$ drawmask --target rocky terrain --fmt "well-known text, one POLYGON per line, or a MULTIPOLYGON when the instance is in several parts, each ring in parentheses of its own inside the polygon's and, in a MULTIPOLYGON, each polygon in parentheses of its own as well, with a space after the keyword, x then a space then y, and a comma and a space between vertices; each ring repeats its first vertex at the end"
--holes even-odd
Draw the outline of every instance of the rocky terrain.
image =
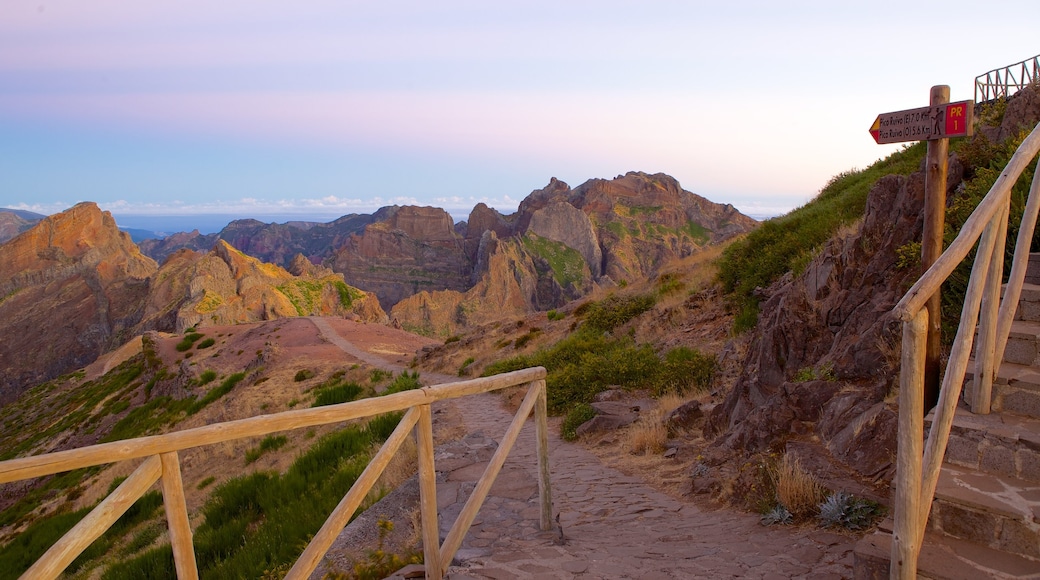
POLYGON ((0 244, 5 242, 31 227, 36 223, 45 218, 46 216, 25 211, 0 208, 0 244))
POLYGON ((557 308, 604 285, 634 281, 653 275, 662 265, 754 228, 757 223, 728 205, 717 204, 682 189, 676 180, 666 175, 631 172, 611 180, 593 179, 573 189, 555 178, 544 188, 530 193, 514 214, 503 215, 481 203, 474 207, 467 221, 456 224, 445 210, 429 207, 385 207, 371 215, 349 215, 327 224, 298 223, 266 224, 253 220, 238 220, 217 234, 205 236, 195 232, 142 242, 142 251, 159 261, 180 249, 208 250, 219 238, 261 260, 288 267, 291 257, 300 254, 343 275, 351 285, 375 293, 384 309, 404 328, 443 336, 495 319, 557 308))
POLYGON ((382 322, 387 318, 374 298, 346 284, 341 276, 298 259, 293 272, 250 258, 223 241, 206 255, 184 250, 160 266, 143 254, 125 233, 119 231, 111 215, 87 201, 46 219, 0 246, 0 327, 5 336, 19 338, 0 342, 0 402, 9 402, 26 388, 87 364, 147 330, 176 331, 195 325, 230 324, 304 315, 337 315, 382 322))

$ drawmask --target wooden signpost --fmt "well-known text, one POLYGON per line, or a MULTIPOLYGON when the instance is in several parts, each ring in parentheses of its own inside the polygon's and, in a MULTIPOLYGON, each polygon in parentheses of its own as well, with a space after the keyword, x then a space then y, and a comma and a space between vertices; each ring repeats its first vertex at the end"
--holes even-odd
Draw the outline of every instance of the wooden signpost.
MULTIPOLYGON (((926 159, 924 223, 922 237, 922 271, 927 271, 941 254, 946 201, 948 137, 971 136, 973 131, 974 101, 949 102, 950 87, 942 85, 931 88, 929 107, 879 114, 870 129, 870 134, 878 144, 928 140, 926 159)), ((938 291, 927 302, 928 328, 925 354, 924 413, 928 412, 938 402, 940 387, 940 333, 941 319, 940 296, 938 291)))

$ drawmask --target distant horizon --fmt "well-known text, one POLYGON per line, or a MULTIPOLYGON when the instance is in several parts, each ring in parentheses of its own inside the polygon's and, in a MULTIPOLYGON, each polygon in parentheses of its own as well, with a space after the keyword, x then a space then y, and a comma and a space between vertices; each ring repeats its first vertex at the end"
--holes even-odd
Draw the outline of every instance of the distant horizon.
MULTIPOLYGON (((281 220, 366 212, 392 204, 442 207, 458 220, 479 202, 511 214, 522 198, 554 176, 573 185, 634 170, 671 175, 691 192, 757 216, 779 215, 808 202, 836 174, 869 165, 899 149, 900 144, 877 145, 868 132, 877 114, 927 105, 931 85, 947 84, 953 101, 973 98, 975 76, 1033 57, 1038 47, 1030 34, 1004 35, 998 43, 948 42, 937 53, 933 33, 966 35, 975 3, 951 0, 939 7, 886 0, 844 3, 809 0, 800 3, 746 2, 510 2, 284 3, 108 0, 101 3, 0 3, 0 205, 49 215, 86 199, 121 217, 156 215, 226 215, 281 220)), ((1039 12, 1035 0, 996 0, 986 8, 1025 20, 1039 12)))

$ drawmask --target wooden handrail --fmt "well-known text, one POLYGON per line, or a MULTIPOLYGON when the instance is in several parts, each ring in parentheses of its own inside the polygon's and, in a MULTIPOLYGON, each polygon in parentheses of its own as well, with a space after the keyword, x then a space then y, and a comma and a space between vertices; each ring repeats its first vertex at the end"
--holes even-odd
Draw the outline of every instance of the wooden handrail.
POLYGON ((955 414, 972 352, 976 327, 979 331, 972 398, 972 412, 989 413, 992 382, 1005 348, 1024 280, 1030 245, 1040 208, 1040 166, 1034 177, 1019 232, 1011 274, 1002 301, 1000 294, 1011 189, 1027 166, 1040 152, 1040 128, 1038 124, 1021 144, 990 190, 965 223, 955 240, 894 307, 894 313, 903 323, 903 341, 900 376, 899 419, 894 525, 890 565, 890 578, 907 579, 916 577, 917 561, 955 414), (927 323, 925 305, 968 254, 978 241, 978 246, 956 334, 927 439, 922 447, 923 424, 924 354, 921 331, 927 323))
POLYGON ((429 387, 341 404, 260 416, 159 435, 104 444, 0 462, 0 484, 81 468, 146 457, 136 471, 41 557, 20 577, 24 579, 55 578, 92 542, 107 530, 154 483, 160 480, 178 579, 193 579, 198 577, 177 452, 185 449, 281 431, 328 424, 406 409, 407 413, 305 549, 286 577, 297 579, 309 577, 414 427, 417 442, 420 484, 420 511, 427 578, 442 578, 514 444, 527 417, 534 413, 539 477, 540 529, 551 530, 551 499, 548 456, 545 368, 535 367, 493 376, 429 387), (529 392, 443 545, 439 545, 433 447, 431 403, 471 395, 527 384, 529 392))
POLYGON ((1035 127, 1031 134, 1025 139, 992 186, 988 194, 967 219, 957 237, 938 259, 909 290, 894 308, 894 312, 900 320, 909 321, 924 304, 940 287, 972 249, 988 224, 1006 201, 1015 182, 1031 161, 1040 151, 1040 132, 1035 127))

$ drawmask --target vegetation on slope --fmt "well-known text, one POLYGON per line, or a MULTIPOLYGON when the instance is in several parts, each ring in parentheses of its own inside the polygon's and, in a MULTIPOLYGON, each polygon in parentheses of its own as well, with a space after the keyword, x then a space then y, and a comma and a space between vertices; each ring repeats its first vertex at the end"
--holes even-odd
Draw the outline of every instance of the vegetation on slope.
MULTIPOLYGON (((752 328, 757 322, 759 299, 755 289, 767 287, 788 272, 800 273, 823 243, 843 226, 862 218, 868 192, 878 179, 889 174, 907 175, 919 170, 926 151, 926 143, 920 142, 903 149, 861 171, 854 170, 835 176, 811 202, 787 214, 764 222, 761 227, 728 248, 719 262, 719 280, 728 294, 728 302, 736 316, 734 328, 739 332, 752 328)), ((1023 130, 1000 143, 991 143, 980 130, 973 138, 951 139, 950 151, 958 156, 965 170, 963 186, 956 189, 947 202, 944 245, 950 244, 974 209, 987 193, 1028 133, 1023 130)), ((972 253, 943 287, 944 336, 947 341, 952 340, 974 258, 972 253)), ((1035 158, 1013 188, 1005 258, 1005 277, 1010 269, 1013 251, 1027 195, 1037 163, 1035 158)), ((977 115, 979 123, 994 127, 1001 125, 1007 104, 1002 100, 983 107, 977 115)), ((920 245, 904 248, 902 267, 919 266, 920 245)), ((1034 235, 1033 251, 1040 249, 1040 244, 1034 235)))
POLYGON ((702 390, 710 386, 718 365, 715 357, 684 346, 673 348, 659 354, 651 344, 638 344, 629 334, 615 332, 630 321, 651 309, 657 300, 657 294, 613 294, 602 300, 587 302, 574 312, 582 322, 564 339, 528 354, 523 354, 495 362, 485 367, 482 377, 535 366, 544 366, 547 371, 547 402, 550 413, 573 415, 566 423, 572 427, 564 432, 565 437, 572 438, 576 420, 589 414, 588 403, 592 402, 596 394, 612 386, 630 389, 647 389, 658 395, 668 392, 685 392, 693 389, 702 390))
POLYGON ((760 297, 756 295, 756 288, 766 288, 789 271, 800 272, 808 263, 816 251, 842 226, 854 222, 862 217, 870 188, 881 177, 892 174, 908 175, 918 169, 926 151, 924 142, 904 148, 863 170, 852 170, 835 176, 811 202, 782 216, 765 221, 760 227, 727 248, 718 264, 720 281, 728 296, 729 304, 736 316, 734 327, 738 333, 753 327, 757 321, 760 297))

